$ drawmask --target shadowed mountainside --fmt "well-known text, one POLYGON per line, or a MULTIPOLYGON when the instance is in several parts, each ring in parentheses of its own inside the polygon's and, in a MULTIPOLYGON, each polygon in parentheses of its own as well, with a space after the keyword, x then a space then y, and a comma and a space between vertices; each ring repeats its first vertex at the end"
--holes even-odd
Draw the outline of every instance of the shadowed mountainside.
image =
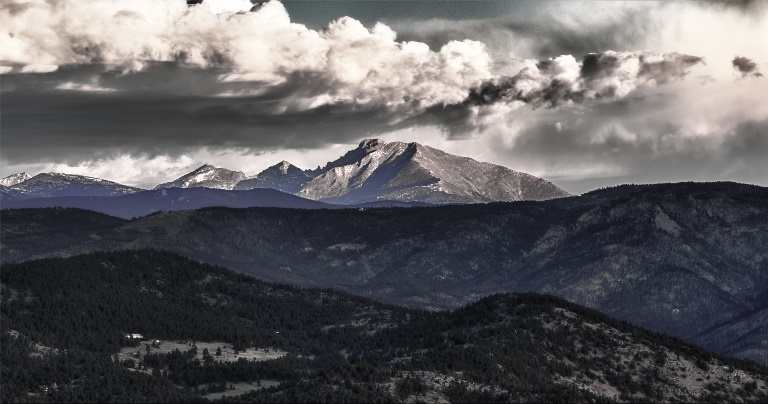
POLYGON ((107 197, 89 196, 77 196, 42 198, 4 201, 2 207, 6 209, 67 207, 91 210, 109 215, 128 219, 162 211, 192 210, 213 206, 236 208, 257 207, 273 207, 311 209, 333 208, 335 205, 306 199, 272 189, 259 189, 236 191, 198 187, 190 188, 163 188, 154 190, 142 191, 127 195, 107 197))

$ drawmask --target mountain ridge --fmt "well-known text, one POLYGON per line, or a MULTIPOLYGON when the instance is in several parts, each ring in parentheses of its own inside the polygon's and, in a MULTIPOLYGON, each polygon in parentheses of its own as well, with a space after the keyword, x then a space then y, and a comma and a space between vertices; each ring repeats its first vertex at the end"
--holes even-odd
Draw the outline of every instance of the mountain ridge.
POLYGON ((141 189, 94 177, 79 175, 50 172, 36 175, 24 181, 15 184, 9 188, 14 191, 16 196, 20 199, 25 198, 71 196, 116 196, 134 193, 143 190, 141 189))

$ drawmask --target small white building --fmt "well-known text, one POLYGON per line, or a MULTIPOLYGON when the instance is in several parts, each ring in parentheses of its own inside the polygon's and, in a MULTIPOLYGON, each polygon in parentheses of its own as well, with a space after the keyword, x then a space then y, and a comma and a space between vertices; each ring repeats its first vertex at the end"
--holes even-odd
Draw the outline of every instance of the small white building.
POLYGON ((125 338, 132 339, 142 339, 144 338, 142 334, 132 333, 134 334, 127 334, 126 333, 125 338))

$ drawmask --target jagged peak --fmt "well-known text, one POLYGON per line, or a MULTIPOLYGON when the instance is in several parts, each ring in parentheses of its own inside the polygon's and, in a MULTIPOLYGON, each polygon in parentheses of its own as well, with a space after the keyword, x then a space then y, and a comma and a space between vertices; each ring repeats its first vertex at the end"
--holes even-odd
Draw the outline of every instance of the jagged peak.
POLYGON ((292 167, 296 170, 303 171, 291 163, 285 160, 271 166, 264 170, 265 171, 275 171, 275 170, 279 171, 283 174, 287 174, 288 172, 292 167))

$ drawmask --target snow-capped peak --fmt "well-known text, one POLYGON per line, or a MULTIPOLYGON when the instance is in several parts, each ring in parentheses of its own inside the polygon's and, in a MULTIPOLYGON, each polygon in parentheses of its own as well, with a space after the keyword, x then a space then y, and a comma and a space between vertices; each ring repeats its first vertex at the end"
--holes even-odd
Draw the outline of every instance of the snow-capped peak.
POLYGON ((22 173, 13 174, 6 177, 0 179, 0 185, 7 186, 5 187, 10 187, 17 184, 25 181, 31 178, 26 172, 20 172, 22 173))
POLYGON ((181 188, 202 187, 224 189, 233 189, 237 183, 247 178, 244 173, 239 171, 234 171, 222 168, 218 168, 209 164, 205 164, 173 181, 161 184, 155 187, 156 189, 165 188, 181 188))

